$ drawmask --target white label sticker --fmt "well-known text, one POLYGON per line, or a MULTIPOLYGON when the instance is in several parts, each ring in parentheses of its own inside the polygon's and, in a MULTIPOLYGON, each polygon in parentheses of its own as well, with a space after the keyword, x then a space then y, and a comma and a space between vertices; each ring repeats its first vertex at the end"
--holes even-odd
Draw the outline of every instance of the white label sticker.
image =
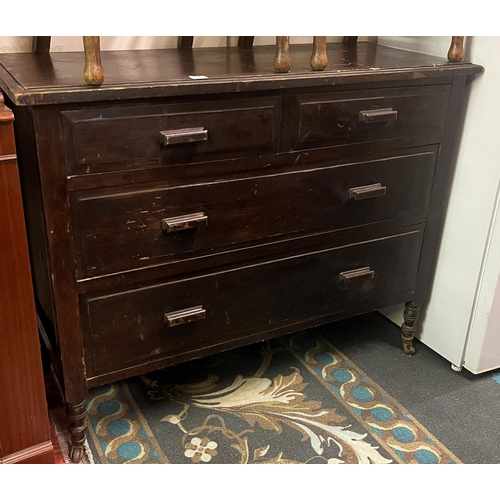
POLYGON ((208 77, 203 75, 199 75, 191 76, 190 74, 189 78, 195 80, 208 79, 208 77))

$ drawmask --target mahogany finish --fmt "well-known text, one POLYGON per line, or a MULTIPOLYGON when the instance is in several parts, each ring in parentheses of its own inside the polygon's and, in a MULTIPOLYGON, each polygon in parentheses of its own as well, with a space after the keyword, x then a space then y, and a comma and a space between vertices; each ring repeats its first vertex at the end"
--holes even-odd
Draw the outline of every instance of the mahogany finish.
POLYGON ((3 98, 0 93, 0 301, 0 392, 2 399, 0 406, 0 463, 54 463, 54 454, 51 439, 39 341, 22 200, 17 165, 12 113, 4 104, 3 98))
MULTIPOLYGON (((98 89, 82 85, 77 54, 7 54, 0 57, 0 82, 15 112, 20 165, 23 176, 36 293, 47 339, 53 348, 67 403, 73 460, 79 459, 85 434, 85 399, 88 388, 213 353, 403 302, 408 303, 403 332, 404 350, 411 352, 418 308, 429 294, 444 209, 443 201, 452 172, 452 160, 469 77, 483 71, 481 67, 364 43, 328 45, 328 66, 321 71, 311 70, 311 47, 294 46, 294 66, 286 69, 287 37, 283 37, 279 60, 286 72, 276 73, 273 66, 276 46, 250 48, 246 41, 233 48, 105 52, 102 56, 108 77, 98 89)), ((318 55, 323 54, 322 40, 317 40, 318 55)))

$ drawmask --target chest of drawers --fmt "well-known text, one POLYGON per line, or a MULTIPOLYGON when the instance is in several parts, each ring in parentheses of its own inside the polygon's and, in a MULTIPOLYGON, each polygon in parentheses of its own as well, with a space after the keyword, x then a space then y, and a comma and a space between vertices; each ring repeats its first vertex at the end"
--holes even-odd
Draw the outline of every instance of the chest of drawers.
POLYGON ((406 353, 413 354, 412 340, 419 307, 429 292, 455 143, 469 80, 481 67, 360 43, 357 48, 329 47, 329 67, 321 73, 309 70, 309 49, 294 49, 294 69, 288 74, 273 73, 273 47, 120 52, 102 53, 107 71, 106 84, 96 88, 81 85, 76 54, 8 54, 0 57, 0 83, 16 119, 16 134, 23 147, 19 152, 36 293, 43 337, 51 347, 64 390, 71 433, 73 459, 78 461, 85 434, 85 397, 88 388, 235 347, 399 303, 407 303, 402 341, 406 353))

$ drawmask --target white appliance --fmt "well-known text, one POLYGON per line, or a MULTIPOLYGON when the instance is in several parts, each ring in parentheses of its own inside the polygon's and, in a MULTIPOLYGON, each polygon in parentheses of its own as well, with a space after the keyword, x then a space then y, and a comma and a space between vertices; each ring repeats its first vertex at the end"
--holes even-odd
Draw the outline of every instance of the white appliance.
MULTIPOLYGON (((456 167, 450 192, 447 213, 430 300, 422 311, 419 331, 416 336, 425 344, 451 362, 453 368, 459 370, 463 367, 476 374, 500 368, 500 140, 496 126, 500 109, 500 65, 498 61, 500 50, 500 37, 465 37, 466 60, 482 65, 485 71, 470 86, 470 94, 464 122, 462 138, 457 153, 456 167)), ((451 37, 426 37, 378 37, 379 44, 446 57, 451 37)), ((398 324, 402 322, 402 308, 381 311, 398 324)))

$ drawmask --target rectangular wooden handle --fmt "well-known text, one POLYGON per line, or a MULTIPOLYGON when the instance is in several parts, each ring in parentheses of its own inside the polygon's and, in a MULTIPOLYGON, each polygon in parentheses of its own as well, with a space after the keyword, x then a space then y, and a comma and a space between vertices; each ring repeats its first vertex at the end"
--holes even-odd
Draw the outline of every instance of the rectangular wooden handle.
POLYGON ((351 283, 359 281, 363 281, 367 279, 371 279, 374 278, 374 271, 369 268, 371 267, 363 267, 365 268, 360 268, 348 271, 341 272, 339 276, 340 280, 346 283, 351 283))
POLYGON ((172 327, 191 322, 197 321, 206 318, 206 313, 205 309, 201 306, 196 306, 189 308, 185 309, 171 312, 164 314, 164 322, 168 327, 172 327))
POLYGON ((196 142, 206 141, 208 138, 208 130, 206 130, 202 127, 196 127, 192 128, 188 128, 171 130, 160 131, 159 136, 160 144, 164 146, 168 146, 176 144, 186 144, 196 142))
POLYGON ((197 228, 208 225, 208 216, 205 215, 204 212, 188 214, 185 215, 162 219, 162 229, 167 233, 197 228))
POLYGON ((386 186, 384 186, 380 183, 373 184, 351 188, 349 190, 349 198, 356 201, 385 195, 387 190, 386 186))
POLYGON ((382 108, 384 109, 365 110, 359 112, 359 121, 363 123, 370 123, 390 121, 397 120, 398 116, 398 111, 391 108, 382 108))

